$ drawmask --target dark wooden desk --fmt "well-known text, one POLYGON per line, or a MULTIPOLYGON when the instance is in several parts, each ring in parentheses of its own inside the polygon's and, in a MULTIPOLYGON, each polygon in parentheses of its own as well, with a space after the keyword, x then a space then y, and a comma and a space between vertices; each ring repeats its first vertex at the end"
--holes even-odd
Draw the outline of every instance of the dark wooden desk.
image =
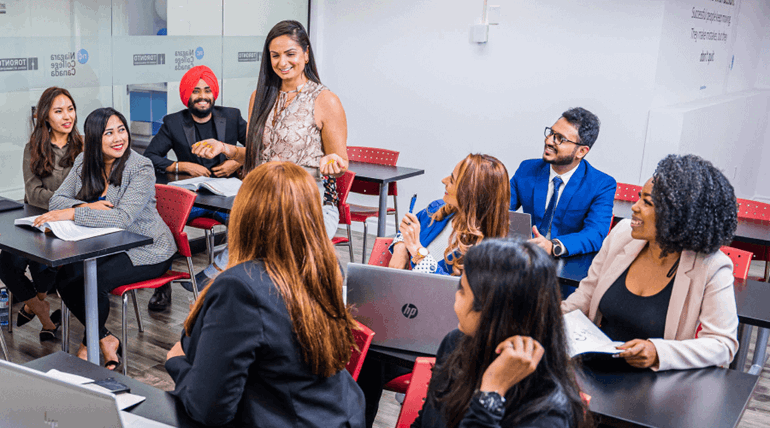
POLYGON ((656 372, 650 370, 635 372, 604 372, 595 368, 584 367, 583 373, 579 378, 580 389, 591 396, 590 410, 599 416, 602 423, 614 426, 656 427, 665 428, 736 427, 760 377, 736 371, 718 368, 656 372))
MULTIPOLYGON (((356 173, 356 179, 366 181, 378 183, 380 187, 378 209, 379 207, 378 220, 378 227, 377 236, 382 237, 386 235, 387 196, 387 189, 389 183, 424 174, 424 170, 412 168, 396 166, 392 166, 355 162, 349 162, 349 169, 356 173)), ((396 219, 397 223, 401 219, 396 219)))
POLYGON ((26 367, 43 372, 53 369, 78 375, 97 380, 105 379, 111 377, 131 388, 131 393, 145 397, 145 401, 127 410, 131 413, 166 424, 178 427, 198 427, 199 425, 190 419, 183 407, 171 394, 140 382, 116 372, 110 371, 100 366, 91 364, 76 357, 63 352, 57 352, 24 364, 26 367))
MULTIPOLYGON (((196 192, 196 199, 194 203, 195 206, 215 211, 225 212, 229 213, 234 202, 235 196, 225 197, 204 191, 202 192, 196 192)), ((156 184, 167 184, 171 182, 191 178, 191 176, 185 175, 166 174, 156 172, 156 184)))
POLYGON ((45 211, 25 204, 24 209, 4 212, 0 213, 0 250, 9 252, 52 267, 57 267, 76 262, 84 262, 87 345, 89 361, 99 365, 96 258, 117 253, 136 247, 152 244, 152 238, 124 231, 73 242, 65 241, 32 229, 13 225, 15 219, 44 213, 45 211))

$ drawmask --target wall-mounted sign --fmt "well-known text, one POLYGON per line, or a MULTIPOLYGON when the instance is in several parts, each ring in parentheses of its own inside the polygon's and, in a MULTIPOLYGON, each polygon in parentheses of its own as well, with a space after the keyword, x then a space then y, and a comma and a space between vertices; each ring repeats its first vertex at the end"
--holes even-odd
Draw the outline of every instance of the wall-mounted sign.
POLYGON ((38 57, 32 57, 30 58, 6 58, 0 59, 0 72, 5 71, 15 71, 38 70, 38 57))

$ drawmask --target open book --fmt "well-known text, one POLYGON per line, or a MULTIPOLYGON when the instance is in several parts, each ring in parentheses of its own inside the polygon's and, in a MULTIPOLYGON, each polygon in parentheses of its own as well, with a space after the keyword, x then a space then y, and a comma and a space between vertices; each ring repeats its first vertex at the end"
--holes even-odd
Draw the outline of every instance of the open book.
POLYGON ((113 227, 107 228, 96 228, 77 225, 72 220, 67 220, 52 222, 47 222, 40 226, 33 226, 34 221, 38 216, 31 216, 14 220, 14 224, 18 226, 29 226, 44 232, 50 231, 58 238, 67 241, 75 241, 122 231, 122 229, 113 227))
POLYGON ((232 177, 228 178, 193 177, 192 178, 170 182, 169 185, 180 187, 193 191, 196 191, 202 188, 218 195, 228 197, 236 195, 242 183, 240 179, 232 177))
POLYGON ((607 336, 579 310, 576 310, 564 315, 564 319, 566 331, 570 357, 587 353, 595 353, 616 354, 624 351, 616 349, 616 346, 622 345, 625 342, 614 342, 607 336))

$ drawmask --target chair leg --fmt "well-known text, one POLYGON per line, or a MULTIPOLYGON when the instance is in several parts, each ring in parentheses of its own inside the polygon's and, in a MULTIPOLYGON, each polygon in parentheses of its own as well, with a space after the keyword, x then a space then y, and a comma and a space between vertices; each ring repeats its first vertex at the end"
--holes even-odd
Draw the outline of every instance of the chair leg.
POLYGON ((205 236, 207 251, 209 258, 209 265, 214 264, 214 237, 213 230, 207 229, 205 231, 205 236))
POLYGON ((363 240, 362 253, 362 264, 366 264, 365 258, 366 256, 366 251, 367 237, 368 231, 367 222, 365 221, 363 222, 364 228, 363 240))
POLYGON ((765 282, 770 282, 770 261, 766 261, 765 264, 765 273, 764 278, 765 282))
POLYGON ((127 355, 128 338, 127 331, 127 322, 128 300, 128 293, 124 293, 122 296, 122 312, 121 316, 122 326, 122 335, 121 333, 122 341, 122 371, 124 375, 127 375, 127 368, 128 364, 127 355))
POLYGON ((193 263, 191 256, 186 258, 188 270, 190 275, 190 280, 192 284, 193 293, 194 295, 194 299, 197 300, 198 296, 198 289, 197 284, 195 279, 195 275, 193 263))
POLYGON ((399 231, 400 217, 399 219, 398 212, 397 203, 397 199, 396 195, 393 195, 394 205, 395 225, 397 234, 399 231))
POLYGON ((347 227, 348 245, 349 249, 350 261, 351 263, 354 262, 354 258, 353 251, 352 242, 351 225, 348 224, 347 227))
POLYGON ((69 310, 65 303, 61 300, 62 326, 63 329, 62 334, 62 351, 69 354, 69 310))
POLYGON ((144 332, 143 325, 140 313, 138 307, 136 295, 136 290, 131 290, 131 295, 135 312, 137 320, 138 326, 140 332, 144 332))
POLYGON ((13 330, 13 325, 14 321, 13 316, 13 295, 10 290, 6 288, 8 296, 8 315, 9 313, 8 320, 9 320, 8 325, 8 330, 9 334, 12 334, 13 330))
MULTIPOLYGON (((2 350, 4 357, 5 361, 10 361, 9 352, 4 338, 4 334, 0 328, 0 347, 2 350)), ((10 325, 10 321, 9 319, 9 323, 10 325)))

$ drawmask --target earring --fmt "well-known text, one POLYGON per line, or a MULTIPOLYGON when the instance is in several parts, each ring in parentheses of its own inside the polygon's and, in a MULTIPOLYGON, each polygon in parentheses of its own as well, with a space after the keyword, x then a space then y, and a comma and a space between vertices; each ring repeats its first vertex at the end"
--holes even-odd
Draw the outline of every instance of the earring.
POLYGON ((309 59, 306 59, 306 64, 310 63, 309 62, 309 59))

